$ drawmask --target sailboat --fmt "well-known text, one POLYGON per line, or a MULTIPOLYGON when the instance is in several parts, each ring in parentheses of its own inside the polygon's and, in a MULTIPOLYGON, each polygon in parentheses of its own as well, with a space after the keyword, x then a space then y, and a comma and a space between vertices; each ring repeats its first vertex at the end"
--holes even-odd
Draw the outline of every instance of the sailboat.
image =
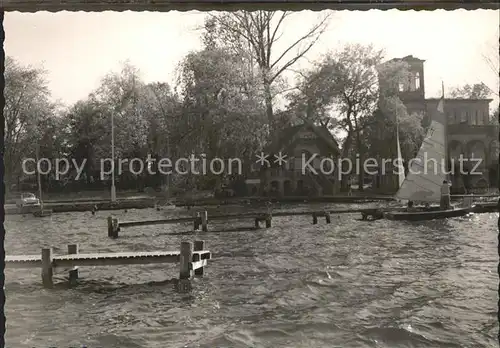
MULTIPOLYGON (((443 94, 441 99, 438 104, 437 112, 433 115, 429 129, 416 157, 410 166, 408 176, 399 175, 399 189, 396 194, 395 198, 402 201, 410 201, 424 203, 428 204, 428 207, 415 211, 386 211, 382 213, 383 218, 391 220, 407 220, 411 221, 440 219, 454 217, 464 216, 473 211, 472 203, 469 201, 468 206, 458 207, 452 207, 446 210, 442 210, 439 206, 431 206, 431 204, 439 204, 441 197, 441 189, 444 180, 448 180, 445 166, 446 162, 447 146, 447 120, 444 111, 444 87, 443 94)), ((397 136, 398 142, 398 156, 400 156, 399 136, 397 136)))
MULTIPOLYGON (((396 121, 396 137, 397 151, 398 173, 398 189, 401 189, 405 180, 405 173, 403 165, 399 135, 399 123, 396 117, 395 123, 396 121)), ((379 208, 374 209, 366 209, 361 212, 362 216, 362 220, 376 220, 384 218, 384 213, 387 209, 379 208)), ((395 210, 403 212, 407 210, 403 206, 398 208, 392 208, 391 211, 395 210)), ((399 199, 396 197, 397 202, 400 204, 404 202, 404 200, 399 199)))
MULTIPOLYGON (((42 217, 51 216, 52 214, 52 210, 46 209, 44 209, 44 205, 42 197, 42 193, 41 180, 40 172, 41 171, 37 170, 37 178, 39 194, 40 206, 40 210, 35 210, 32 214, 36 217, 42 217)), ((39 146, 37 146, 36 151, 36 160, 38 164, 39 162, 39 146)))

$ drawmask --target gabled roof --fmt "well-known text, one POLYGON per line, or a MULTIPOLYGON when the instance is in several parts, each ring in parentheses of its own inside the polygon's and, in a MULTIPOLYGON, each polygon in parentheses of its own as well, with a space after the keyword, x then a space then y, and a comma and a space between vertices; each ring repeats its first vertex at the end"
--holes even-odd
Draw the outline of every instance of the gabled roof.
POLYGON ((330 147, 337 152, 340 152, 340 150, 337 142, 327 127, 321 126, 315 126, 313 130, 316 134, 326 142, 329 146, 330 147))
POLYGON ((299 125, 288 127, 280 131, 277 136, 273 139, 272 143, 265 147, 265 153, 277 153, 284 147, 302 130, 309 130, 316 134, 321 140, 325 142, 330 149, 338 154, 340 152, 339 147, 336 141, 330 132, 326 127, 303 123, 299 125))
POLYGON ((276 137, 273 138, 272 142, 265 147, 266 152, 275 152, 279 151, 279 148, 286 144, 291 140, 292 140, 295 135, 302 129, 304 125, 297 125, 295 126, 291 126, 280 130, 276 137))

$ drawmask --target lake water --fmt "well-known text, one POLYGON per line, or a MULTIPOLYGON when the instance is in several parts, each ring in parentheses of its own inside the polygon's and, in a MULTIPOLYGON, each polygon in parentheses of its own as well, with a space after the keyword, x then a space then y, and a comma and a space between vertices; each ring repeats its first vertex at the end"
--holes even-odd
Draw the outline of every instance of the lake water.
MULTIPOLYGON (((79 243, 81 252, 177 250, 182 240, 204 239, 213 256, 203 278, 194 280, 191 294, 180 294, 174 291, 171 279, 178 277, 178 265, 172 264, 96 267, 80 268, 80 284, 74 289, 67 289, 64 273, 58 273, 54 290, 44 290, 41 285, 40 269, 6 269, 7 347, 93 347, 147 348, 192 347, 216 348, 263 347, 317 348, 324 347, 497 347, 497 214, 481 214, 464 218, 418 223, 393 222, 382 220, 371 223, 359 221, 358 213, 332 216, 332 224, 326 225, 323 218, 314 226, 310 216, 273 218, 273 228, 253 230, 253 220, 210 223, 208 233, 180 234, 192 230, 192 224, 146 226, 123 229, 118 240, 107 239, 106 212, 99 212, 93 217, 89 212, 58 214, 43 219, 20 215, 6 216, 6 254, 39 254, 42 247, 52 245, 56 254, 65 253, 67 244, 79 243)), ((148 209, 113 212, 122 221, 163 218, 187 213, 182 209, 168 212, 148 209)))

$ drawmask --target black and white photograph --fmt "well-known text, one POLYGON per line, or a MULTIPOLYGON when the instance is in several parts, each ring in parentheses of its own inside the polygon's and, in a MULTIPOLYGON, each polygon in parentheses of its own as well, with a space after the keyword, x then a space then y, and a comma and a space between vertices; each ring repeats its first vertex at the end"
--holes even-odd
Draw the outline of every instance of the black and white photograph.
POLYGON ((279 348, 313 348, 496 347, 499 335, 498 312, 499 169, 500 9, 412 11, 390 10, 242 10, 234 11, 6 12, 3 19, 5 60, 3 180, 5 188, 5 347, 20 348, 279 348))

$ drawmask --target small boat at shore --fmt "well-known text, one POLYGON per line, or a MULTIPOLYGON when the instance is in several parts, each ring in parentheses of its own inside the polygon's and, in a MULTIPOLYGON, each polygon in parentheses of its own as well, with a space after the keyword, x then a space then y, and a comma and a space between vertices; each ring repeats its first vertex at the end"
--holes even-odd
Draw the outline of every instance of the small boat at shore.
MULTIPOLYGON (((384 218, 389 220, 412 221, 417 221, 452 218, 464 216, 475 211, 471 197, 465 197, 463 204, 459 206, 452 206, 448 209, 442 209, 438 206, 428 206, 431 204, 439 204, 441 197, 441 188, 445 180, 449 182, 444 166, 446 162, 447 146, 447 120, 444 110, 444 93, 438 105, 437 112, 433 116, 425 138, 416 157, 412 162, 407 177, 400 170, 399 177, 399 189, 395 196, 396 200, 418 202, 427 206, 408 209, 400 208, 392 210, 383 209, 363 215, 363 219, 367 221, 370 216, 374 220, 384 218)), ((399 137, 397 133, 397 144, 398 160, 401 156, 399 137)))
POLYGON ((454 208, 445 210, 441 210, 438 206, 436 209, 432 209, 409 212, 401 211, 384 212, 383 215, 384 219, 400 221, 400 220, 409 221, 421 221, 437 219, 442 219, 458 217, 462 217, 474 211, 473 207, 465 208, 467 207, 454 208))

